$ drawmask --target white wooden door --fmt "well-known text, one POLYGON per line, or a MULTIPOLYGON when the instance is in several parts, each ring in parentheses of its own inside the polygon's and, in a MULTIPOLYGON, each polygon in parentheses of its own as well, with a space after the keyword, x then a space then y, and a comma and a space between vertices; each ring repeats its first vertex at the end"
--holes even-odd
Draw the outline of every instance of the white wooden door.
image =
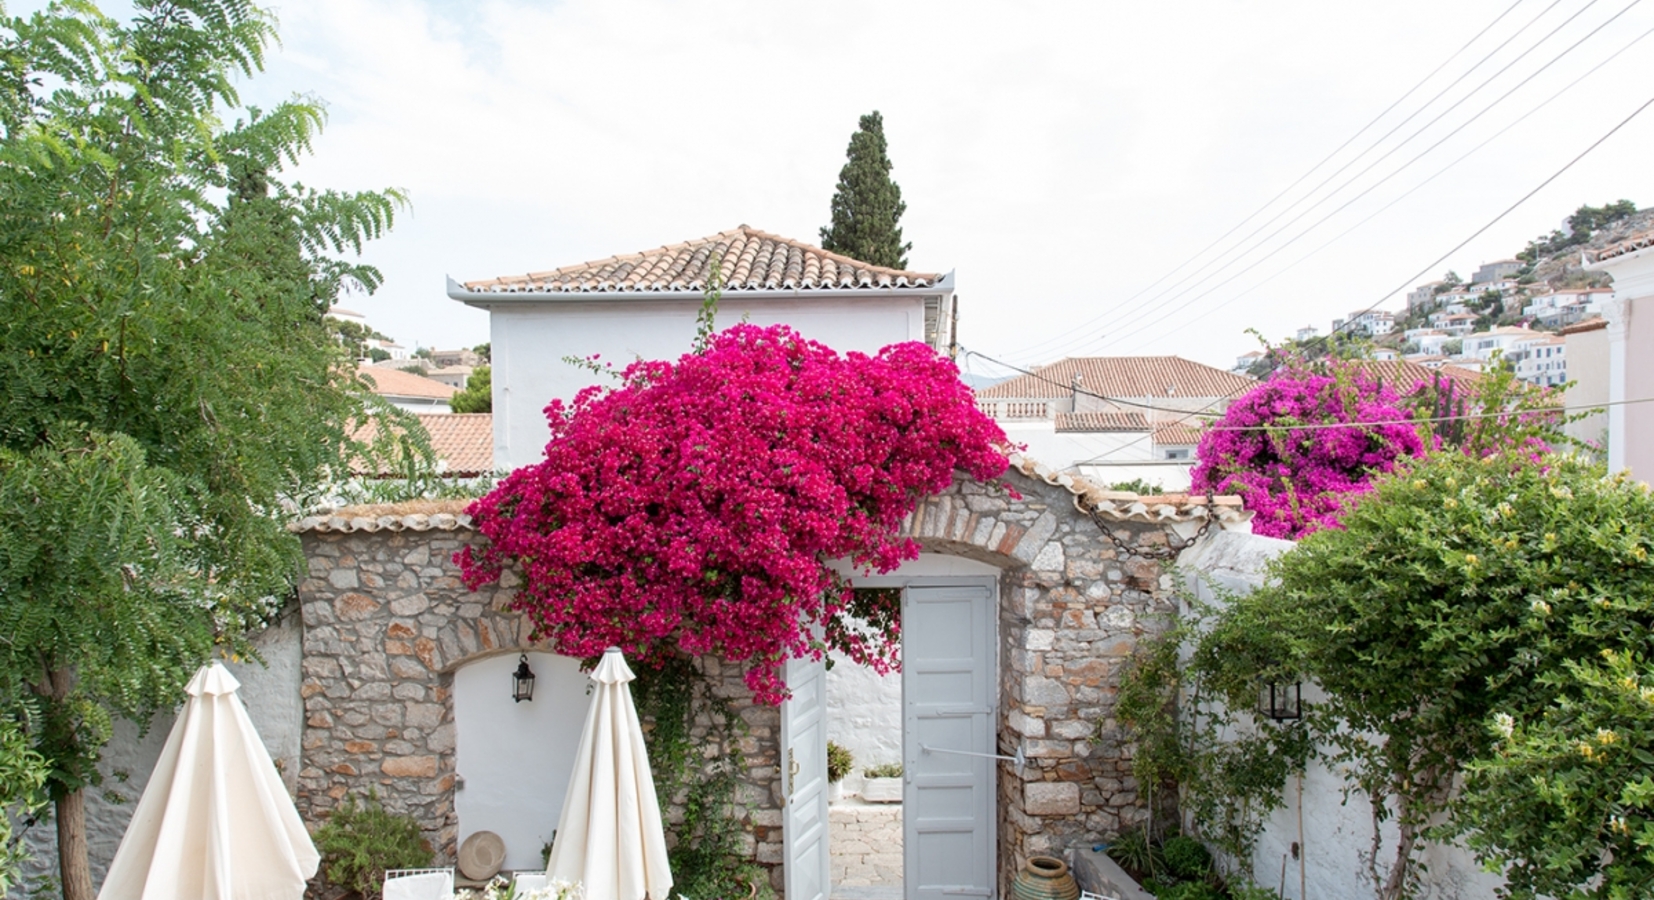
POLYGON ((904 894, 910 900, 995 896, 995 815, 996 764, 988 757, 995 752, 996 693, 994 677, 997 667, 994 589, 989 583, 964 584, 908 587, 904 596, 903 625, 904 754, 904 894))
POLYGON ((785 872, 785 900, 827 900, 830 893, 830 857, 826 752, 825 663, 797 658, 786 663, 785 677, 792 696, 782 705, 782 754, 785 872))

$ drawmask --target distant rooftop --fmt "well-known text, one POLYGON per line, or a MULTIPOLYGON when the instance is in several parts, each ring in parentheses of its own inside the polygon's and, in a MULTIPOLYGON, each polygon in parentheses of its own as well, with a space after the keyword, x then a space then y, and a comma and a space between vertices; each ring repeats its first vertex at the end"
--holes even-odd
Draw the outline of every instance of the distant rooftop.
POLYGON ((1075 376, 1079 376, 1081 390, 1107 397, 1135 398, 1156 397, 1220 397, 1237 394, 1256 382, 1251 378, 1175 356, 1124 356, 1120 357, 1082 357, 1068 358, 976 392, 979 398, 1060 398, 1070 396, 1073 390, 1075 376))

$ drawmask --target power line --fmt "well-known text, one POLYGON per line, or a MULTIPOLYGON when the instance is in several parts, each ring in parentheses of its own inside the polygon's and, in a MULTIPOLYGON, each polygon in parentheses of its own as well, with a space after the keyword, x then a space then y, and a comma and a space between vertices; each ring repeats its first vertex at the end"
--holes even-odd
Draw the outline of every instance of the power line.
POLYGON ((1362 422, 1313 423, 1292 425, 1225 426, 1213 425, 1207 427, 1207 431, 1246 432, 1281 432, 1343 428, 1361 428, 1385 425, 1413 425, 1530 415, 1547 415, 1583 411, 1601 411, 1609 407, 1654 402, 1654 396, 1616 401, 1570 406, 1541 407, 1525 410, 1506 410, 1502 411, 1362 422))
MULTIPOLYGON (((1116 306, 1116 308, 1122 307, 1151 290, 1158 285, 1201 257, 1269 208, 1329 162, 1358 138, 1372 128, 1381 120, 1465 51, 1521 4, 1525 0, 1516 0, 1468 41, 1389 106, 1353 134, 1321 160, 1312 166, 1280 192, 1233 226, 1205 247, 1116 306)), ((1017 351, 1010 355, 1019 355, 1045 346, 1053 340, 1063 340, 1058 338, 1041 341, 1017 351)), ((1082 324, 1080 328, 1087 328, 1107 318, 1113 310, 1082 324)), ((1529 26, 1524 26, 1493 51, 1502 48, 1529 26)), ((1460 81, 1483 62, 1485 58, 1460 76, 1460 81)), ((1555 6, 1560 0, 1555 1, 1542 12, 1541 16, 1555 6)), ((1419 109, 1424 109, 1437 98, 1433 98, 1419 109)))
MULTIPOLYGON (((1557 63, 1574 51, 1583 43, 1607 26, 1612 23, 1634 7, 1643 0, 1631 0, 1628 6, 1624 8, 1604 22, 1599 25, 1567 48, 1559 53, 1537 69, 1524 78, 1493 101, 1470 117, 1443 136, 1411 159, 1390 172, 1386 175, 1364 189, 1358 194, 1342 203, 1322 217, 1312 223, 1292 237, 1287 238, 1287 242, 1283 243, 1259 258, 1227 278, 1201 292, 1196 294, 1182 303, 1170 309, 1164 309, 1163 313, 1150 320, 1140 324, 1124 334, 1116 334, 1116 336, 1111 336, 1107 343, 1102 346, 1112 346, 1121 341, 1125 341, 1126 337, 1135 336, 1159 323, 1173 314, 1187 308, 1200 299, 1205 298, 1226 285, 1248 273, 1280 253, 1293 245, 1314 230, 1321 227, 1336 215, 1360 200, 1364 197, 1388 182, 1395 177, 1411 167, 1419 160, 1423 159, 1434 151, 1445 142, 1449 141, 1461 131, 1472 124, 1507 99, 1516 91, 1540 76, 1544 71, 1557 63)), ((1408 145, 1413 139, 1421 134, 1439 121, 1450 112, 1462 103, 1476 94, 1483 88, 1492 82, 1516 63, 1547 41, 1559 31, 1578 17, 1596 2, 1596 0, 1591 0, 1591 3, 1586 3, 1585 7, 1580 8, 1580 12, 1576 12, 1550 31, 1527 50, 1522 51, 1522 55, 1520 55, 1491 76, 1489 78, 1468 94, 1461 98, 1442 112, 1408 136, 1401 144, 1397 144, 1376 159, 1347 180, 1316 202, 1306 207, 1299 213, 1286 222, 1280 228, 1276 228, 1262 239, 1252 250, 1258 250, 1285 231, 1304 217, 1332 199, 1337 194, 1351 185, 1355 184, 1356 181, 1373 170, 1376 165, 1380 164, 1390 156, 1403 147, 1408 145)), ((1223 269, 1240 262, 1242 256, 1238 256, 1220 268, 1208 275, 1200 281, 1196 281, 1196 285, 1189 286, 1189 290, 1193 290, 1194 286, 1219 274, 1223 269)), ((1134 314, 1127 319, 1128 323, 1142 314, 1147 313, 1153 314, 1156 309, 1144 308, 1138 314, 1134 314)), ((1177 299, 1189 291, 1179 291, 1179 294, 1173 294, 1173 299, 1177 299)))
POLYGON ((1279 277, 1356 230, 1418 191, 1559 98, 1654 32, 1653 28, 1638 36, 1555 93, 1436 172, 1333 237, 1257 283, 1211 307, 1207 312, 1209 314, 1225 307, 1279 277))

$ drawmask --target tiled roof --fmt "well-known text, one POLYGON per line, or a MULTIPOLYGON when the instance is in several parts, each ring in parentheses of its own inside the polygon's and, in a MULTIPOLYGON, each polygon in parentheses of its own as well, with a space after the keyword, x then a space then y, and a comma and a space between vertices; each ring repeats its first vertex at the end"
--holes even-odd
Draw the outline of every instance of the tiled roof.
POLYGON ((1193 496, 1182 494, 1150 495, 1110 491, 1081 476, 1058 472, 1016 452, 1008 456, 1012 468, 1025 475, 1068 490, 1073 495, 1076 508, 1116 521, 1133 521, 1157 524, 1188 522, 1198 523, 1211 518, 1222 528, 1244 528, 1254 515, 1243 507, 1239 496, 1193 496))
POLYGON ((473 530, 471 519, 464 511, 472 500, 445 500, 349 507, 307 515, 287 525, 289 532, 372 532, 381 531, 473 530))
POLYGON ((1481 374, 1472 370, 1456 366, 1445 365, 1438 369, 1432 369, 1407 360, 1374 361, 1368 360, 1360 364, 1363 371, 1371 377, 1401 392, 1409 391, 1419 382, 1430 383, 1438 375, 1466 384, 1481 381, 1481 374))
POLYGON ((1174 423, 1157 427, 1153 432, 1152 441, 1155 445, 1195 445, 1199 443, 1202 429, 1198 424, 1174 423))
POLYGON ((369 380, 375 393, 386 396, 394 396, 445 399, 451 398, 457 392, 456 388, 416 374, 401 371, 397 369, 373 366, 359 367, 359 374, 369 380))
POLYGON ((1640 233, 1620 242, 1608 246, 1593 255, 1593 261, 1599 262, 1636 251, 1644 249, 1654 245, 1654 230, 1640 233))
POLYGON ((1136 412, 1060 412, 1055 415, 1055 431, 1060 432, 1089 432, 1093 433, 1147 431, 1149 427, 1146 419, 1142 413, 1136 412))
POLYGON ((1176 396, 1181 397, 1221 397, 1239 393, 1256 383, 1255 379, 1174 356, 1143 356, 1139 357, 1092 357, 1068 358, 1041 368, 1031 375, 1023 375, 978 391, 976 396, 984 398, 1062 398, 1072 395, 1075 374, 1082 378, 1079 387, 1086 392, 1110 397, 1133 398, 1176 396))
POLYGON ((1598 330, 1606 329, 1608 324, 1607 319, 1600 317, 1593 317, 1562 328, 1558 333, 1564 336, 1598 330))
MULTIPOLYGON (((434 454, 444 476, 471 477, 494 471, 492 414, 486 413, 464 414, 448 413, 413 413, 426 431, 434 454)), ((374 422, 370 422, 357 433, 357 438, 371 444, 378 432, 374 422)), ((357 473, 385 476, 398 474, 389 470, 357 473)))
POLYGON ((924 287, 934 284, 940 275, 875 266, 795 240, 781 237, 741 225, 736 229, 685 242, 541 272, 469 282, 464 287, 473 292, 594 293, 631 292, 701 292, 709 281, 714 254, 719 258, 724 291, 878 289, 924 287))

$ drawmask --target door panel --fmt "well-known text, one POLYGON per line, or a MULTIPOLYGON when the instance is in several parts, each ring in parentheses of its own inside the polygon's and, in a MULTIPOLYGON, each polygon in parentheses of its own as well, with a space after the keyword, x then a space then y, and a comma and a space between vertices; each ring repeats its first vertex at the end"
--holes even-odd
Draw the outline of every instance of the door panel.
POLYGON ((827 900, 830 893, 830 856, 828 814, 828 787, 826 763, 825 670, 824 662, 798 659, 787 662, 784 676, 792 696, 782 706, 783 837, 785 857, 785 895, 788 900, 827 900))
POLYGON ((904 594, 903 623, 905 896, 917 900, 996 895, 995 763, 987 757, 995 752, 996 690, 995 602, 992 586, 981 582, 952 585, 909 586, 904 594))

